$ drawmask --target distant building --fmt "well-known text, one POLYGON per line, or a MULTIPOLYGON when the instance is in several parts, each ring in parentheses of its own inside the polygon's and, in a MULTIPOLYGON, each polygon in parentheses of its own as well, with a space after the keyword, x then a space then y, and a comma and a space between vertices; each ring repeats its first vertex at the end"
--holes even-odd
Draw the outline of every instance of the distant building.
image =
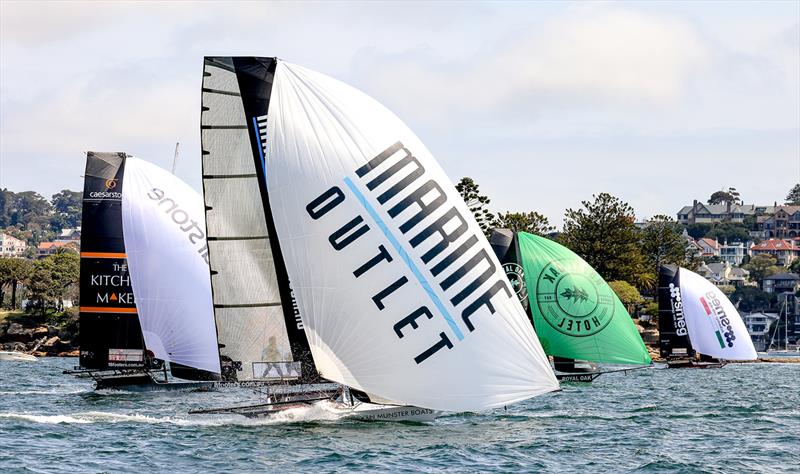
POLYGON ((721 247, 717 240, 709 238, 704 237, 696 240, 697 245, 702 249, 701 256, 706 257, 720 256, 721 247))
POLYGON ((769 239, 757 244, 750 246, 750 252, 752 256, 763 254, 771 255, 777 259, 778 265, 785 266, 789 266, 796 258, 800 257, 800 247, 792 241, 780 239, 769 239))
POLYGON ((776 293, 778 294, 786 292, 796 293, 800 287, 800 275, 792 273, 782 273, 763 278, 762 288, 765 293, 776 293))
POLYGON ((711 224, 724 222, 743 223, 745 218, 749 216, 755 216, 761 214, 773 214, 776 206, 761 206, 753 204, 730 204, 730 203, 710 205, 701 203, 695 199, 692 206, 685 206, 678 212, 677 217, 678 222, 686 225, 700 223, 704 223, 711 224))
POLYGON ((758 312, 749 314, 743 316, 744 323, 757 351, 766 351, 771 340, 774 324, 779 320, 779 314, 758 312))
POLYGON ((749 272, 741 268, 731 266, 731 264, 726 262, 704 264, 697 270, 700 274, 713 283, 717 285, 728 285, 738 287, 745 286, 749 276, 749 272))
POLYGON ((774 212, 770 215, 759 216, 757 219, 757 229, 762 232, 766 238, 776 238, 781 239, 788 238, 792 239, 796 237, 800 236, 800 206, 776 206, 774 212))
POLYGON ((43 242, 38 245, 37 250, 37 258, 43 258, 49 255, 56 253, 61 248, 74 250, 75 251, 79 251, 79 242, 73 241, 57 241, 53 242, 43 242))
POLYGON ((62 229, 61 233, 56 239, 56 241, 62 241, 66 242, 73 241, 80 241, 81 235, 81 226, 74 228, 68 228, 62 229))
POLYGON ((4 233, 0 233, 0 257, 24 257, 27 249, 27 242, 4 233))
POLYGON ((720 253, 719 255, 723 262, 726 262, 733 266, 737 266, 741 265, 744 259, 749 253, 749 246, 740 242, 729 244, 726 242, 720 246, 720 253))

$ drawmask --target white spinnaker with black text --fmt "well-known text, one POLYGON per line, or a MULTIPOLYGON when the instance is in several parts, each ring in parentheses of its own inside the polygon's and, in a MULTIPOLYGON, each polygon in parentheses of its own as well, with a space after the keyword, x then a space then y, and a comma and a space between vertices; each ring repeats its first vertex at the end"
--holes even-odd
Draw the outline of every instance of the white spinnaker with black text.
POLYGON ((327 76, 278 60, 267 120, 259 118, 271 208, 282 251, 317 367, 324 377, 399 403, 450 411, 478 410, 501 406, 558 389, 558 383, 529 321, 473 216, 439 165, 417 137, 391 111, 358 90, 327 76))
POLYGON ((122 202, 123 232, 129 268, 138 312, 146 347, 161 359, 220 374, 220 366, 211 295, 205 234, 205 219, 202 197, 184 182, 159 167, 140 159, 129 157, 125 164, 122 202))
POLYGON ((679 276, 681 299, 689 336, 693 348, 699 353, 725 360, 753 360, 758 357, 746 327, 736 308, 719 288, 701 276, 686 269, 680 267, 679 276))

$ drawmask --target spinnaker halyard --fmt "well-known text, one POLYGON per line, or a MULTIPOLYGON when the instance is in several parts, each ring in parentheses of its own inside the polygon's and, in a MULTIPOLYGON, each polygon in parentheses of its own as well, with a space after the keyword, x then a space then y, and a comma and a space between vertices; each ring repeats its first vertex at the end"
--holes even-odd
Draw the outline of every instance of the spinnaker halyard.
MULTIPOLYGON (((364 93, 322 74, 273 58, 208 57, 204 66, 202 131, 205 194, 217 324, 221 328, 223 311, 229 325, 245 324, 237 319, 241 309, 257 308, 259 322, 282 334, 274 341, 285 349, 272 355, 289 359, 292 337, 281 335, 297 323, 290 301, 289 281, 294 292, 303 330, 318 376, 364 394, 369 400, 449 411, 473 411, 502 406, 557 389, 558 384, 524 313, 472 215, 440 167, 420 141, 396 116, 364 93), (232 291, 221 296, 218 287, 232 288, 235 284, 261 284, 260 300, 232 291)), ((231 360, 239 373, 247 373, 246 360, 231 360)))
POLYGON ((124 388, 130 390, 148 390, 196 387, 204 383, 187 381, 211 380, 219 377, 219 361, 211 311, 202 205, 199 195, 184 183, 160 168, 122 153, 102 153, 88 152, 85 177, 81 247, 80 367, 71 373, 92 377, 100 388, 124 388))
POLYGON ((712 368, 719 367, 727 360, 755 360, 757 355, 746 327, 736 308, 719 288, 701 276, 684 268, 667 265, 662 265, 659 271, 659 323, 661 356, 667 360, 669 368, 712 368), (696 355, 700 355, 700 361, 696 360, 696 355))
POLYGON ((497 229, 492 236, 491 242, 519 299, 528 311, 545 353, 554 357, 554 364, 559 380, 589 382, 604 372, 591 369, 582 371, 575 368, 575 361, 646 366, 651 365, 651 358, 629 314, 612 289, 594 269, 572 251, 549 239, 523 232, 514 233, 506 229, 497 229))

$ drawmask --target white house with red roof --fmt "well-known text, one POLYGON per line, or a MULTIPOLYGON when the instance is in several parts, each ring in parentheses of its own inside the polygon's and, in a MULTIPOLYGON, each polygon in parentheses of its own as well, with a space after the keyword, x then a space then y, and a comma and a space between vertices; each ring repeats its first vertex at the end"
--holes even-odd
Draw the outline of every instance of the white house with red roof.
POLYGON ((778 239, 768 239, 758 244, 754 244, 750 249, 752 257, 763 253, 777 258, 778 265, 789 266, 796 258, 800 257, 800 247, 790 240, 778 239))
POLYGON ((705 237, 696 240, 697 245, 702 249, 702 254, 701 256, 705 257, 720 256, 720 252, 721 246, 717 240, 705 237))

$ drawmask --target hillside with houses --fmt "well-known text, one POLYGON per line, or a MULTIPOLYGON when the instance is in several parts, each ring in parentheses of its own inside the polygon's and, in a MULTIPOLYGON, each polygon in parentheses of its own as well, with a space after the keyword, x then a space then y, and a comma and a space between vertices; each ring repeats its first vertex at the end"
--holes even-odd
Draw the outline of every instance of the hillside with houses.
MULTIPOLYGON (((488 236, 496 228, 507 228, 546 236, 573 250, 597 270, 612 286, 633 317, 639 320, 645 340, 653 344, 657 339, 654 322, 658 313, 655 300, 658 265, 673 264, 692 269, 721 288, 741 312, 756 342, 763 348, 773 344, 777 333, 784 334, 784 342, 795 344, 800 338, 800 223, 800 183, 790 191, 783 204, 745 204, 733 188, 713 192, 703 203, 698 199, 676 211, 675 218, 660 214, 642 222, 636 221, 633 207, 610 194, 602 193, 583 201, 581 208, 565 210, 563 227, 557 230, 544 216, 532 210, 492 213, 489 198, 481 194, 478 184, 470 178, 464 178, 455 186, 488 236)), ((34 191, 14 192, 0 189, 0 311, 0 346, 20 343, 11 333, 28 330, 76 339, 79 264, 81 229, 81 192, 64 190, 46 199, 34 191), (73 331, 59 331, 58 326, 70 326, 73 331)), ((53 347, 71 348, 74 344, 51 340, 53 347)), ((44 342, 25 336, 24 343, 30 345, 44 342)))

